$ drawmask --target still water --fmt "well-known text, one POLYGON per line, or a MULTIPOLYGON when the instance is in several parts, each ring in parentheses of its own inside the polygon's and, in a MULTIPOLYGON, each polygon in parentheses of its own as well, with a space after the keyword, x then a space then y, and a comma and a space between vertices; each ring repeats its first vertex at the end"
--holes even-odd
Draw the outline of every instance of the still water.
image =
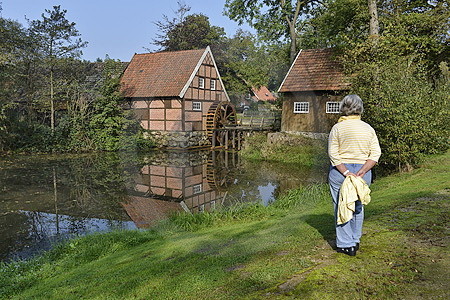
POLYGON ((212 210, 242 202, 258 202, 267 205, 285 190, 313 183, 323 182, 325 172, 317 172, 317 168, 306 168, 249 161, 232 152, 191 151, 193 152, 154 152, 143 155, 125 153, 77 155, 2 157, 0 161, 0 260, 27 258, 43 250, 50 248, 52 244, 66 238, 96 232, 103 232, 118 229, 130 229, 147 228, 177 211, 195 213, 212 210))

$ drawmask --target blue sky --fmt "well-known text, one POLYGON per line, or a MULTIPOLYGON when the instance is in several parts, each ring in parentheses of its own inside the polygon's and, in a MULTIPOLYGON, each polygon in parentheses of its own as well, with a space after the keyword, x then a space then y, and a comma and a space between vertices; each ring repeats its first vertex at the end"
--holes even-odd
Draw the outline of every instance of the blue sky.
MULTIPOLYGON (((26 25, 25 15, 30 20, 40 19, 45 9, 50 9, 55 5, 61 5, 61 9, 67 9, 66 19, 76 23, 76 27, 81 34, 81 38, 89 43, 87 47, 83 49, 83 58, 92 61, 98 58, 104 58, 107 53, 111 58, 129 61, 134 53, 142 53, 147 52, 144 47, 157 50, 155 46, 149 43, 156 37, 157 29, 153 22, 161 20, 164 14, 173 18, 178 7, 177 0, 0 0, 2 4, 2 17, 15 20, 26 25)), ((202 13, 208 16, 212 25, 223 27, 228 36, 233 36, 239 27, 236 22, 229 20, 223 13, 225 0, 184 0, 184 3, 191 7, 190 13, 202 13)), ((242 26, 243 30, 252 30, 247 26, 242 26)))

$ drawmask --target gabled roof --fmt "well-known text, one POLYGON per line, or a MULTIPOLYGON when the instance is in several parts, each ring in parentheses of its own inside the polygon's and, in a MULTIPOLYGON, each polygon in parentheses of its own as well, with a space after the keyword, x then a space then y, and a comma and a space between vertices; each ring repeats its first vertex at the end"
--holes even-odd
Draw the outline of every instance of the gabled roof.
POLYGON ((262 86, 258 89, 256 88, 252 88, 252 91, 257 99, 257 100, 262 101, 275 101, 277 98, 270 92, 266 86, 262 86))
POLYGON ((205 49, 151 53, 139 54, 135 54, 123 75, 121 79, 121 87, 124 97, 173 97, 177 96, 182 97, 190 84, 207 53, 211 53, 210 48, 205 49))
POLYGON ((308 50, 300 50, 295 60, 283 81, 278 91, 283 92, 313 91, 316 90, 343 90, 348 89, 350 85, 346 79, 342 67, 337 61, 333 59, 333 49, 310 49, 308 50))

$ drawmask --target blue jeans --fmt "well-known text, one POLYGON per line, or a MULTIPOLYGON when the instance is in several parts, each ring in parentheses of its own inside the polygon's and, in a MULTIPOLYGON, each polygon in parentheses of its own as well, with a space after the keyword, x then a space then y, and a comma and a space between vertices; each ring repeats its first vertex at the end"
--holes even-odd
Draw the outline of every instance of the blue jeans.
MULTIPOLYGON (((348 222, 337 226, 337 214, 340 188, 345 178, 335 167, 331 167, 329 173, 329 182, 330 190, 334 206, 334 211, 336 231, 336 246, 339 248, 346 248, 354 246, 360 242, 364 217, 364 208, 362 204, 358 199, 355 204, 355 211, 352 219, 348 222)), ((356 173, 362 166, 362 164, 344 164, 350 172, 356 173)), ((371 170, 363 176, 363 178, 369 186, 372 178, 371 170)))

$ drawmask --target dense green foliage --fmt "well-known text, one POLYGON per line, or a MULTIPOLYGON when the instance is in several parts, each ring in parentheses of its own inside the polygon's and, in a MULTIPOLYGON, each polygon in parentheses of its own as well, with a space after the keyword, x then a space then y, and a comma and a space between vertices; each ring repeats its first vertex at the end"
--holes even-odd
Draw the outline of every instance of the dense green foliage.
POLYGON ((211 25, 207 16, 203 14, 194 14, 186 15, 191 9, 191 7, 182 2, 178 1, 178 7, 175 18, 170 18, 166 15, 163 15, 163 20, 154 22, 158 29, 157 37, 153 40, 152 44, 159 46, 161 51, 173 51, 197 49, 203 49, 210 45, 213 45, 225 38, 225 30, 221 27, 211 25))
POLYGON ((398 171, 409 170, 420 162, 426 154, 431 154, 443 152, 448 148, 448 140, 450 132, 450 78, 442 76, 440 80, 431 82, 425 77, 424 73, 417 64, 413 64, 404 57, 393 57, 377 64, 371 64, 372 68, 363 69, 355 79, 353 90, 364 99, 366 112, 363 118, 374 127, 378 135, 383 152, 381 163, 389 169, 398 171))
POLYGON ((159 45, 163 51, 173 51, 197 49, 201 49, 216 43, 224 37, 225 33, 223 28, 216 26, 211 26, 208 17, 202 14, 193 14, 185 17, 178 23, 173 21, 163 25, 159 24, 158 26, 162 32, 160 36, 160 40, 155 40, 154 44, 159 45))
POLYGON ((359 94, 366 103, 366 111, 364 117, 377 131, 384 154, 381 163, 391 170, 409 170, 420 162, 424 155, 445 151, 448 147, 450 111, 450 79, 448 71, 448 56, 450 49, 448 37, 450 11, 448 5, 441 3, 416 2, 412 3, 400 1, 392 3, 384 3, 380 8, 380 34, 379 38, 352 42, 344 53, 344 63, 349 74, 354 74, 352 92, 359 94))
POLYGON ((273 90, 277 89, 289 67, 288 48, 282 43, 274 43, 268 44, 260 42, 258 38, 251 33, 239 30, 231 37, 226 37, 224 29, 210 24, 208 17, 202 14, 188 14, 191 8, 184 4, 178 2, 179 7, 174 18, 163 15, 163 20, 155 22, 158 29, 157 38, 153 40, 153 44, 159 46, 161 51, 171 51, 197 49, 205 48, 210 46, 226 89, 232 101, 237 104, 248 96, 250 89, 254 87, 267 86, 273 90))
POLYGON ((383 153, 380 163, 388 170, 408 170, 417 165, 425 155, 444 151, 448 148, 449 126, 449 88, 450 80, 448 69, 450 49, 448 32, 450 28, 450 8, 446 1, 382 1, 378 3, 378 11, 380 26, 380 35, 368 37, 369 17, 366 0, 334 0, 325 7, 319 7, 313 13, 313 17, 305 22, 304 32, 300 43, 306 47, 334 47, 340 50, 338 55, 352 83, 351 93, 359 94, 365 103, 365 112, 363 118, 375 128, 380 140, 383 153))
POLYGON ((124 110, 122 106, 123 100, 119 92, 119 83, 122 66, 113 61, 105 61, 103 73, 105 78, 99 96, 93 104, 93 109, 92 116, 89 123, 90 130, 88 131, 97 149, 110 151, 121 150, 135 150, 148 148, 152 147, 152 142, 143 138, 143 130, 137 120, 133 119, 132 112, 124 110))
POLYGON ((288 50, 285 44, 265 44, 258 41, 257 37, 247 31, 238 30, 234 36, 230 38, 225 38, 211 47, 223 81, 231 100, 237 103, 247 96, 251 88, 255 87, 266 86, 271 90, 276 90, 279 86, 285 75, 289 67, 288 50))
POLYGON ((256 0, 227 0, 225 4, 225 14, 231 19, 238 22, 240 24, 247 23, 251 26, 256 29, 260 37, 265 41, 276 42, 283 39, 288 41, 290 46, 289 57, 291 64, 294 60, 297 52, 298 27, 302 24, 301 20, 307 16, 310 10, 320 3, 320 1, 312 0, 300 1, 302 0, 284 0, 280 1, 264 0, 254 1, 256 0))
POLYGON ((139 125, 122 106, 123 101, 118 92, 119 78, 124 68, 123 63, 108 59, 103 62, 92 63, 80 60, 81 49, 86 44, 79 39, 73 40, 80 35, 75 27, 75 23, 68 21, 65 17, 66 11, 55 5, 52 11, 46 10, 41 19, 29 21, 29 29, 14 21, 0 18, 0 151, 39 152, 109 150, 147 148, 152 146, 150 141, 143 139, 143 132, 139 125))

